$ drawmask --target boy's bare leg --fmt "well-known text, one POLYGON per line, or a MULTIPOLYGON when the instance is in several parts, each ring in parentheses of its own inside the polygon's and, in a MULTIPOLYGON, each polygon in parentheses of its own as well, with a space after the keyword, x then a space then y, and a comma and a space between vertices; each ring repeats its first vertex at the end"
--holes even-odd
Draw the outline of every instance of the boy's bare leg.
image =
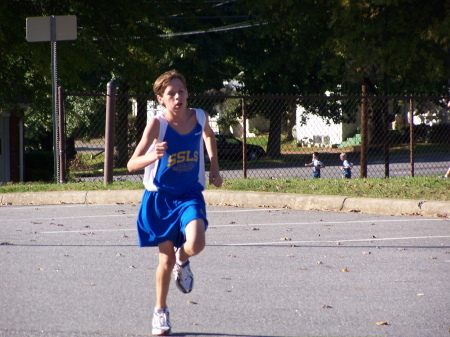
POLYGON ((159 245, 159 263, 156 272, 156 308, 167 308, 167 299, 171 278, 171 274, 175 264, 176 260, 174 249, 174 245, 172 241, 165 241, 159 245))
POLYGON ((187 260, 192 256, 199 254, 204 248, 206 244, 205 233, 205 224, 203 219, 195 219, 189 223, 186 227, 185 233, 186 237, 186 241, 182 247, 178 251, 178 258, 183 262, 187 260))

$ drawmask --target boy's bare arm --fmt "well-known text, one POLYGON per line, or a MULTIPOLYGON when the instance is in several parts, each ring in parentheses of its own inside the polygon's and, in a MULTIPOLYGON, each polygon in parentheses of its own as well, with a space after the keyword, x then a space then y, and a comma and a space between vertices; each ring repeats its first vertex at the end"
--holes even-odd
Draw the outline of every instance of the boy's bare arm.
POLYGON ((165 152, 167 148, 167 143, 163 142, 155 145, 155 150, 148 154, 146 154, 149 148, 157 139, 159 135, 159 121, 154 117, 148 124, 145 129, 143 133, 142 137, 133 154, 127 164, 128 171, 133 172, 142 169, 164 156, 165 152))
POLYGON ((209 183, 217 187, 221 187, 223 181, 220 175, 218 160, 217 153, 217 146, 215 138, 214 132, 210 126, 209 119, 208 115, 206 115, 207 120, 206 121, 203 133, 203 137, 208 155, 210 160, 210 164, 209 183))

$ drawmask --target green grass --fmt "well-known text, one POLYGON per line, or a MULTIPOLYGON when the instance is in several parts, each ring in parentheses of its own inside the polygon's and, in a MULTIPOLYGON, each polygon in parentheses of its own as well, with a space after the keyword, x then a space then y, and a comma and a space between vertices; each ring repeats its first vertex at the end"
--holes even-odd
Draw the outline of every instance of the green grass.
MULTIPOLYGON (((224 182, 222 189, 238 191, 251 191, 308 194, 319 195, 342 195, 354 197, 430 200, 450 201, 450 179, 444 179, 434 176, 421 176, 412 178, 406 177, 385 179, 381 178, 355 179, 348 180, 344 179, 288 179, 284 178, 276 179, 248 179, 228 180, 224 182)), ((10 183, 0 186, 0 193, 34 192, 49 191, 102 190, 113 190, 144 189, 141 182, 124 181, 116 182, 104 186, 103 182, 73 182, 61 184, 35 182, 31 183, 10 183)), ((208 189, 218 189, 208 185, 208 189)))
POLYGON ((396 199, 408 199, 429 200, 450 201, 450 179, 444 179, 434 176, 423 176, 414 178, 406 177, 385 179, 381 178, 355 179, 289 179, 285 178, 275 179, 245 179, 225 181, 223 188, 228 190, 269 192, 290 193, 324 195, 343 195, 351 197, 383 198, 396 199))

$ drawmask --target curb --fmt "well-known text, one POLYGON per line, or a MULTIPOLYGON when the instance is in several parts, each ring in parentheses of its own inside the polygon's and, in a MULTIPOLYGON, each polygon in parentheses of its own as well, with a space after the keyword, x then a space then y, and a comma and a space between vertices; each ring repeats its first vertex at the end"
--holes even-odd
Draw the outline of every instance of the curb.
MULTIPOLYGON (((432 217, 450 218, 450 201, 431 201, 396 199, 357 198, 344 196, 312 195, 266 192, 240 192, 224 190, 204 190, 204 196, 207 204, 219 206, 235 206, 253 208, 282 208, 307 211, 324 211, 390 215, 402 215, 432 217)), ((45 205, 68 204, 113 204, 134 203, 139 204, 144 190, 101 190, 99 191, 26 192, 22 193, 0 193, 0 205, 45 205)))

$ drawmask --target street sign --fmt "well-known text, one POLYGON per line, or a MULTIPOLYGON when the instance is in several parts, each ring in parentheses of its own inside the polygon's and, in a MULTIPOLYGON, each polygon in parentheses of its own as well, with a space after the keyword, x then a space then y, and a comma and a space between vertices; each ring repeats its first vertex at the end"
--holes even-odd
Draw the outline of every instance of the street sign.
POLYGON ((77 40, 77 20, 76 16, 71 15, 67 16, 54 16, 56 33, 55 36, 55 40, 52 39, 52 17, 31 17, 26 19, 26 38, 28 42, 39 42, 62 41, 77 40))
POLYGON ((63 119, 59 115, 59 110, 57 66, 57 41, 77 40, 77 17, 68 15, 70 16, 35 17, 26 18, 26 38, 28 42, 51 42, 51 59, 52 81, 53 138, 54 160, 54 165, 55 179, 60 178, 60 182, 65 182, 64 174, 65 170, 60 171, 60 156, 64 156, 65 149, 61 148, 61 144, 65 144, 59 141, 60 137, 64 137, 64 134, 60 135, 58 125, 62 124, 63 119))

